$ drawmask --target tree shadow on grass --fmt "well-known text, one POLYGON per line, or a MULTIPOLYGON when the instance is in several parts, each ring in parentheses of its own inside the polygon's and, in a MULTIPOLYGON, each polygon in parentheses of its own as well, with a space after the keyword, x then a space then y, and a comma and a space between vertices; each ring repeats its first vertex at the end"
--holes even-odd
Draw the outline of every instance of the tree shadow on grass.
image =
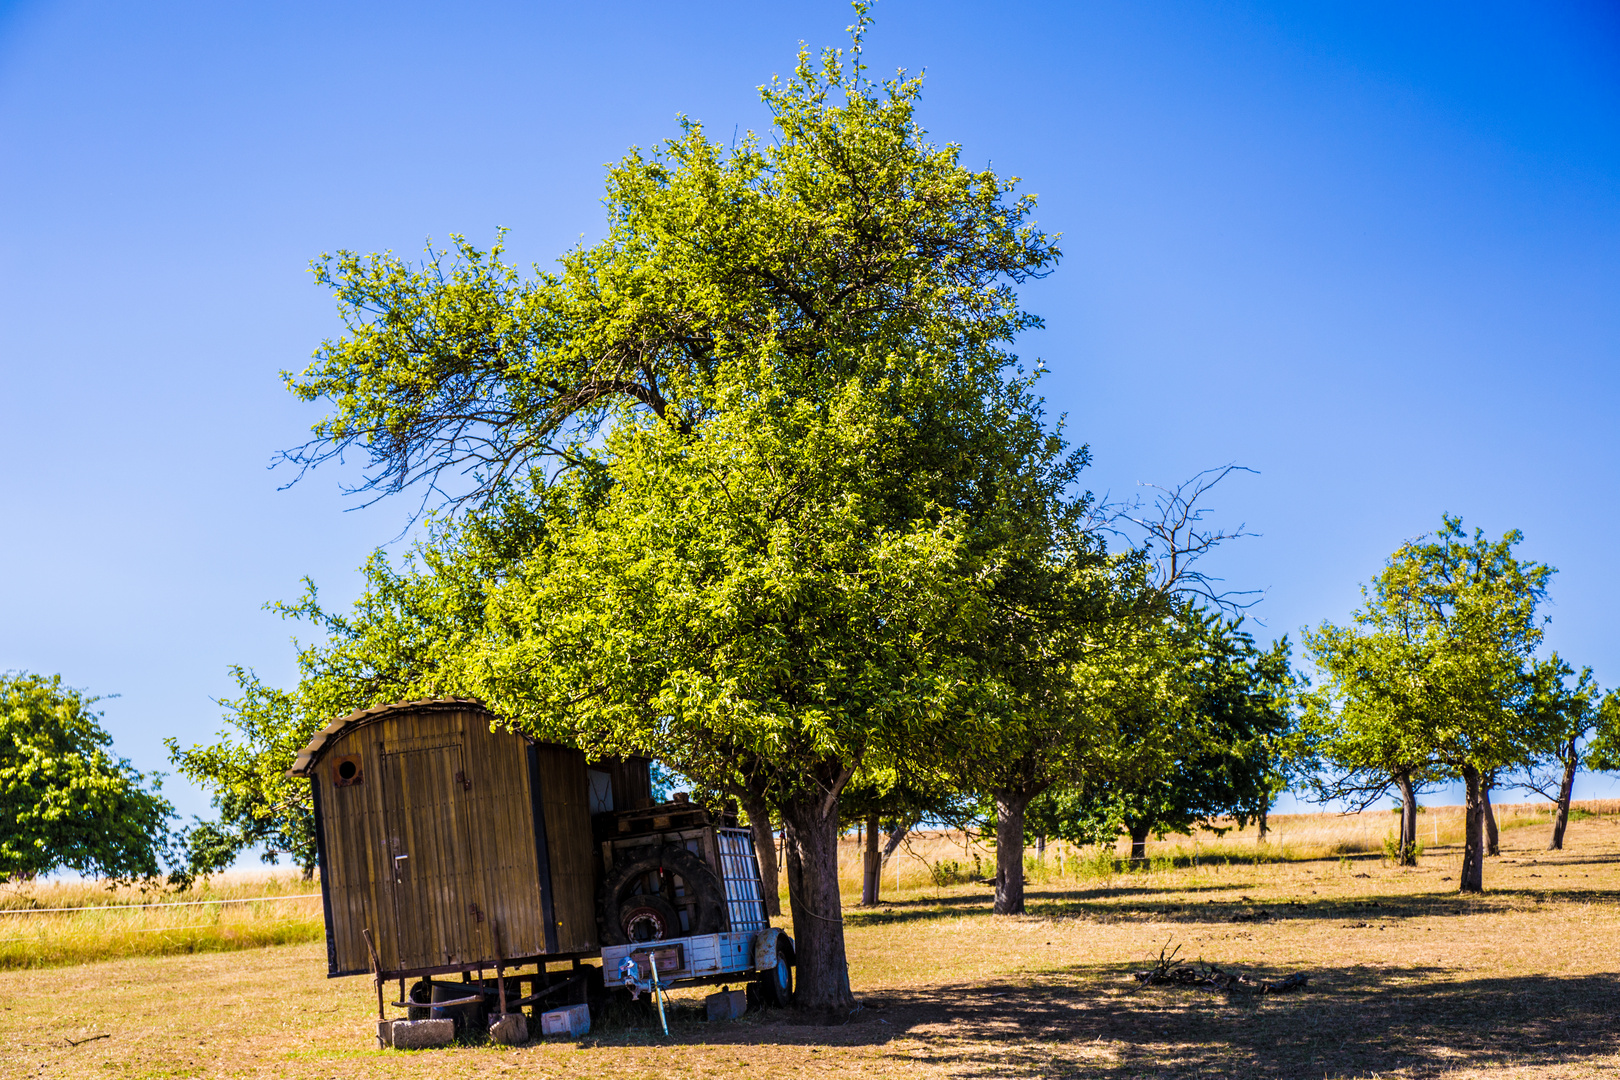
MULTIPOLYGON (((1567 857, 1564 852, 1546 851, 1536 853, 1533 857, 1521 856, 1510 860, 1503 860, 1503 865, 1522 867, 1534 865, 1551 868, 1575 867, 1588 865, 1593 866, 1611 867, 1620 861, 1620 854, 1610 855, 1587 854, 1579 857, 1567 857)), ((1492 863, 1488 861, 1485 866, 1487 874, 1492 867, 1492 863)))
POLYGON ((1504 888, 1466 896, 1455 893, 1369 893, 1353 896, 1305 896, 1206 900, 1198 904, 1120 897, 1112 903, 1085 899, 1073 893, 1031 897, 1028 914, 1053 918, 1078 917, 1108 921, 1237 922, 1340 919, 1346 917, 1397 919, 1461 916, 1522 909, 1527 903, 1548 907, 1597 903, 1620 904, 1620 889, 1550 889, 1504 888))
POLYGON ((1595 1068, 1620 1050, 1614 1018, 1620 1014, 1620 979, 1608 975, 1454 979, 1446 969, 1417 967, 1398 970, 1350 967, 1317 970, 1306 992, 1252 997, 1195 989, 1140 986, 1124 965, 1080 965, 1063 971, 1017 981, 887 991, 863 998, 863 1009, 837 1025, 813 1026, 784 1013, 727 1025, 702 1025, 691 1041, 813 1046, 888 1046, 896 1061, 912 1059, 947 1068, 953 1075, 993 1077, 1089 1073, 1165 1077, 1434 1076, 1465 1067, 1556 1067, 1585 1062, 1595 1068))
MULTIPOLYGON (((1057 916, 1109 912, 1111 904, 1136 898, 1165 897, 1169 894, 1186 895, 1209 893, 1229 893, 1240 886, 1211 884, 1181 886, 1107 885, 1061 890, 1027 889, 1025 896, 1030 915, 1057 916)), ((984 892, 951 896, 913 898, 896 902, 884 901, 879 907, 871 909, 852 907, 844 909, 844 922, 851 926, 880 926, 942 918, 953 918, 974 912, 988 913, 993 899, 987 886, 984 892)), ((1151 905, 1163 910, 1189 906, 1168 899, 1157 901, 1142 899, 1139 906, 1151 905)))
MULTIPOLYGON (((1232 897, 1233 886, 1213 885, 1185 887, 1111 886, 1064 890, 1031 890, 1026 893, 1027 915, 1038 918, 1079 919, 1100 922, 1162 922, 1196 924, 1235 922, 1273 922, 1359 918, 1399 919, 1460 916, 1519 909, 1528 903, 1549 907, 1577 904, 1620 903, 1620 890, 1516 887, 1488 890, 1482 895, 1464 895, 1451 891, 1431 893, 1368 893, 1352 896, 1232 897), (1209 892, 1223 894, 1198 900, 1183 899, 1209 892)), ((988 893, 905 900, 873 909, 851 908, 845 912, 845 924, 854 927, 883 927, 989 913, 992 901, 988 893)))

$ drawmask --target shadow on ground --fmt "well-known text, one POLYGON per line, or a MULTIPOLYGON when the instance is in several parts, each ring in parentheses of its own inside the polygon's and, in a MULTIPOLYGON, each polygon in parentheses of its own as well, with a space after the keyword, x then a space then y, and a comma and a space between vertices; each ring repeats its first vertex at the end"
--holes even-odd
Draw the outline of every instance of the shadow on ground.
MULTIPOLYGON (((1209 891, 1220 896, 1189 900, 1171 900, 1163 888, 1116 886, 1064 891, 1026 891, 1026 911, 1031 917, 1076 918, 1100 922, 1162 922, 1192 924, 1268 921, 1333 920, 1351 917, 1390 919, 1455 916, 1521 909, 1527 904, 1550 906, 1597 903, 1620 904, 1620 890, 1604 889, 1510 887, 1493 889, 1482 895, 1464 896, 1455 892, 1366 894, 1347 897, 1302 895, 1255 899, 1223 886, 1178 888, 1176 894, 1195 897, 1209 891)), ((844 913, 847 926, 878 927, 990 913, 989 892, 889 904, 875 910, 850 909, 844 913)))
MULTIPOLYGON (((1316 971, 1306 992, 1251 998, 1198 989, 1140 987, 1121 965, 1084 965, 1031 980, 929 988, 865 997, 862 1009, 839 1025, 813 1026, 776 1012, 726 1025, 679 1024, 673 1041, 828 1046, 887 1045, 898 1060, 917 1059, 968 1077, 1036 1076, 1080 1072, 1173 1078, 1211 1075, 1261 1077, 1398 1075, 1424 1078, 1459 1068, 1560 1066, 1599 1060, 1620 1050, 1620 979, 1608 976, 1453 979, 1439 968, 1380 969, 1344 968, 1316 971)), ((620 1041, 606 1032, 605 1045, 620 1041)))

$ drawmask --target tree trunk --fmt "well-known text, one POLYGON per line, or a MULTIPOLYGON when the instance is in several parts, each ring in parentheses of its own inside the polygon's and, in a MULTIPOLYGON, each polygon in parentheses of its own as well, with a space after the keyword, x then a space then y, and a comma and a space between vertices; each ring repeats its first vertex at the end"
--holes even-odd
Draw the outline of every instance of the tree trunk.
POLYGON ((1024 914, 1024 814, 1032 795, 1004 789, 994 792, 997 819, 996 826, 996 851, 997 865, 993 913, 1000 915, 1024 914))
POLYGON ((1465 832, 1463 862, 1459 878, 1459 892, 1483 892, 1482 880, 1483 850, 1484 843, 1485 789, 1479 770, 1471 766, 1464 766, 1462 772, 1466 787, 1465 806, 1465 832))
POLYGON ((743 804, 749 819, 759 863, 767 914, 773 917, 781 916, 779 870, 778 866, 776 840, 771 824, 771 817, 767 804, 759 797, 751 797, 743 804))
POLYGON ((1145 859, 1145 845, 1150 829, 1146 822, 1136 822, 1132 821, 1126 823, 1131 840, 1130 859, 1134 861, 1145 859))
POLYGON ((891 857, 909 833, 911 825, 902 820, 897 819, 894 824, 894 829, 886 839, 880 854, 880 869, 886 866, 891 857))
POLYGON ((1398 773, 1397 778, 1402 798, 1401 833, 1397 864, 1404 866, 1417 866, 1416 845, 1417 815, 1417 802, 1411 772, 1398 773))
POLYGON ((838 877, 838 818, 836 798, 813 793, 785 802, 781 807, 784 831, 788 890, 794 931, 797 974, 796 1003, 801 1008, 848 1014, 855 1004, 849 981, 838 877))
POLYGON ((1574 781, 1579 761, 1575 741, 1572 737, 1566 749, 1565 770, 1556 807, 1555 820, 1549 850, 1562 850, 1565 831, 1567 826, 1574 781))
POLYGON ((875 906, 879 904, 881 865, 879 850, 879 822, 877 813, 868 815, 865 826, 865 844, 864 849, 861 906, 875 906))
POLYGON ((1489 786, 1482 785, 1482 795, 1485 835, 1485 854, 1492 856, 1500 855, 1498 826, 1491 805, 1489 795, 1489 786))
POLYGON ((1258 831, 1257 844, 1264 844, 1268 835, 1269 827, 1268 823, 1269 805, 1264 804, 1259 808, 1258 819, 1258 831))

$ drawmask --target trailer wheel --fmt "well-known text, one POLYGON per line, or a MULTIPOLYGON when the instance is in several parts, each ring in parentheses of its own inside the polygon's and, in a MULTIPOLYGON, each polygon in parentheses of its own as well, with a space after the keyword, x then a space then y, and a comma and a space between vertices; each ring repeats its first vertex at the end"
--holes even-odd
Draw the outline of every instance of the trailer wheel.
POLYGON ((723 888, 715 872, 694 853, 677 845, 665 845, 659 850, 616 866, 602 883, 598 907, 604 945, 615 945, 693 934, 717 933, 724 928, 725 910, 723 888), (667 883, 672 875, 681 877, 687 896, 680 902, 692 904, 695 910, 689 927, 682 929, 670 898, 657 892, 641 891, 648 874, 657 874, 659 883, 667 883), (664 930, 654 936, 650 933, 661 920, 664 930), (649 937, 635 936, 648 931, 649 937))
POLYGON ((769 1007, 791 1008, 794 998, 794 965, 790 944, 783 938, 779 936, 776 945, 776 966, 759 974, 757 985, 764 1004, 769 1007))
POLYGON ((654 894, 628 896, 620 906, 616 922, 622 931, 627 943, 660 940, 680 936, 679 920, 674 908, 660 896, 654 894))

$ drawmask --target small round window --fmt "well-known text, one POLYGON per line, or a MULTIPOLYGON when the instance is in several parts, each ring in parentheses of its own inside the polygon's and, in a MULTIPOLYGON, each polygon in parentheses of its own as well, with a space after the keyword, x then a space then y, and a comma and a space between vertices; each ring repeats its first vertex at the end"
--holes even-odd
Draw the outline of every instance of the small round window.
POLYGON ((337 759, 334 763, 332 772, 334 787, 344 787, 356 785, 362 782, 363 774, 359 757, 355 755, 348 755, 337 759))

